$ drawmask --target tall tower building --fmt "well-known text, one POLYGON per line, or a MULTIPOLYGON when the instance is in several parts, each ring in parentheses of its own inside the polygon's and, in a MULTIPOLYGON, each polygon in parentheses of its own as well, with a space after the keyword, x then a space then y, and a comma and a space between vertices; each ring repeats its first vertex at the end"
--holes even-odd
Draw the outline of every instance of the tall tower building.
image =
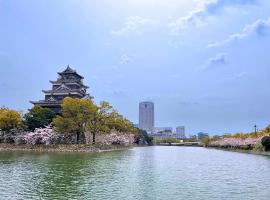
POLYGON ((176 127, 176 132, 177 138, 184 139, 185 137, 185 127, 183 126, 180 126, 176 127))
POLYGON ((145 130, 145 131, 150 132, 153 130, 154 126, 154 103, 152 102, 141 102, 139 105, 139 128, 145 130))

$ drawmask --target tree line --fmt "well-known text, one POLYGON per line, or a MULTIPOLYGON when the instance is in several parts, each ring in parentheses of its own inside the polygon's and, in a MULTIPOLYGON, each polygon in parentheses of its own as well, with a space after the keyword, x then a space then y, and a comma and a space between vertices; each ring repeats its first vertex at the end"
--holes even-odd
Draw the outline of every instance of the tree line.
POLYGON ((130 133, 135 135, 135 137, 140 137, 140 130, 134 127, 134 125, 127 119, 118 113, 109 103, 104 101, 97 105, 90 99, 81 99, 68 97, 63 100, 61 112, 58 116, 51 109, 36 106, 29 110, 29 112, 24 115, 20 112, 6 108, 0 108, 0 129, 7 132, 15 129, 18 130, 25 130, 32 131, 38 128, 46 127, 51 124, 53 128, 57 133, 72 134, 76 135, 76 139, 77 143, 85 143, 86 138, 86 134, 91 134, 93 144, 95 143, 97 134, 104 134, 109 133, 113 130, 124 133, 130 133))

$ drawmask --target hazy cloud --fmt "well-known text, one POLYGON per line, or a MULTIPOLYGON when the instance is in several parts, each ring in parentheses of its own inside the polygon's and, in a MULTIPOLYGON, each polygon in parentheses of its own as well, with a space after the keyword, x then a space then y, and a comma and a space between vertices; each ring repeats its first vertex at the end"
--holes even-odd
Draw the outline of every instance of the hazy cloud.
POLYGON ((118 91, 113 91, 112 95, 113 94, 115 96, 121 97, 126 96, 127 96, 128 92, 123 90, 116 90, 118 91))
POLYGON ((198 102, 182 101, 181 101, 177 104, 185 106, 200 105, 200 103, 198 102))
POLYGON ((225 45, 232 42, 243 39, 255 33, 256 35, 260 36, 264 36, 270 33, 270 18, 266 19, 259 19, 252 23, 245 26, 245 28, 239 33, 235 33, 229 36, 228 37, 227 39, 223 40, 210 44, 207 46, 208 48, 224 46, 225 45))
POLYGON ((120 64, 125 65, 133 61, 133 59, 129 56, 125 54, 123 54, 122 56, 121 54, 120 60, 120 64))
POLYGON ((208 58, 208 62, 206 62, 210 65, 223 65, 227 63, 227 54, 223 53, 219 53, 221 54, 218 54, 215 56, 209 59, 208 58))
POLYGON ((118 29, 120 30, 111 31, 111 34, 117 36, 122 36, 126 35, 130 33, 141 34, 142 32, 142 28, 148 25, 156 23, 155 22, 155 21, 150 19, 137 16, 131 16, 127 18, 122 28, 118 29))
POLYGON ((242 78, 248 73, 244 72, 240 72, 240 73, 233 75, 229 77, 225 78, 225 80, 237 80, 242 78))
POLYGON ((206 24, 204 19, 209 15, 213 15, 221 9, 228 6, 243 5, 252 4, 256 2, 256 0, 207 0, 209 1, 204 1, 199 4, 198 8, 189 13, 187 16, 181 17, 174 21, 169 23, 168 26, 172 35, 176 35, 182 30, 188 27, 193 26, 201 26, 206 24))

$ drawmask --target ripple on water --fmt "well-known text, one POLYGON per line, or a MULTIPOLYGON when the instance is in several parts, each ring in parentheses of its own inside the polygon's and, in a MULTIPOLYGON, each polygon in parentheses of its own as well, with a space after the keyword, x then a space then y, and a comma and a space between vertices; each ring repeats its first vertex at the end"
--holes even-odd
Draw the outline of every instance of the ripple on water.
POLYGON ((109 152, 97 154, 75 153, 33 153, 11 152, 0 152, 0 199, 30 199, 93 199, 97 200, 110 199, 118 199, 159 200, 168 199, 173 200, 186 199, 190 199, 194 200, 199 199, 237 199, 254 200, 252 199, 268 200, 270 196, 270 157, 245 154, 200 148, 184 147, 139 147, 132 150, 109 152))

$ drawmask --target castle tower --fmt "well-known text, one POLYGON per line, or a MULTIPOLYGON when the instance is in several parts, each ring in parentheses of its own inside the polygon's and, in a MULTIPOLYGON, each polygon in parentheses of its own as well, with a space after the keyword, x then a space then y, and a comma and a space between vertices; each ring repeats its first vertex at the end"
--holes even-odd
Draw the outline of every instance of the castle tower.
POLYGON ((44 95, 45 93, 45 98, 44 100, 36 101, 29 101, 36 106, 39 106, 50 109, 57 113, 60 113, 61 107, 62 101, 63 103, 64 98, 68 97, 75 98, 84 98, 91 97, 87 93, 87 91, 88 87, 83 84, 83 81, 84 77, 80 75, 74 70, 67 66, 67 68, 62 72, 58 72, 59 78, 55 81, 50 81, 52 84, 52 89, 50 90, 43 90, 44 95))

